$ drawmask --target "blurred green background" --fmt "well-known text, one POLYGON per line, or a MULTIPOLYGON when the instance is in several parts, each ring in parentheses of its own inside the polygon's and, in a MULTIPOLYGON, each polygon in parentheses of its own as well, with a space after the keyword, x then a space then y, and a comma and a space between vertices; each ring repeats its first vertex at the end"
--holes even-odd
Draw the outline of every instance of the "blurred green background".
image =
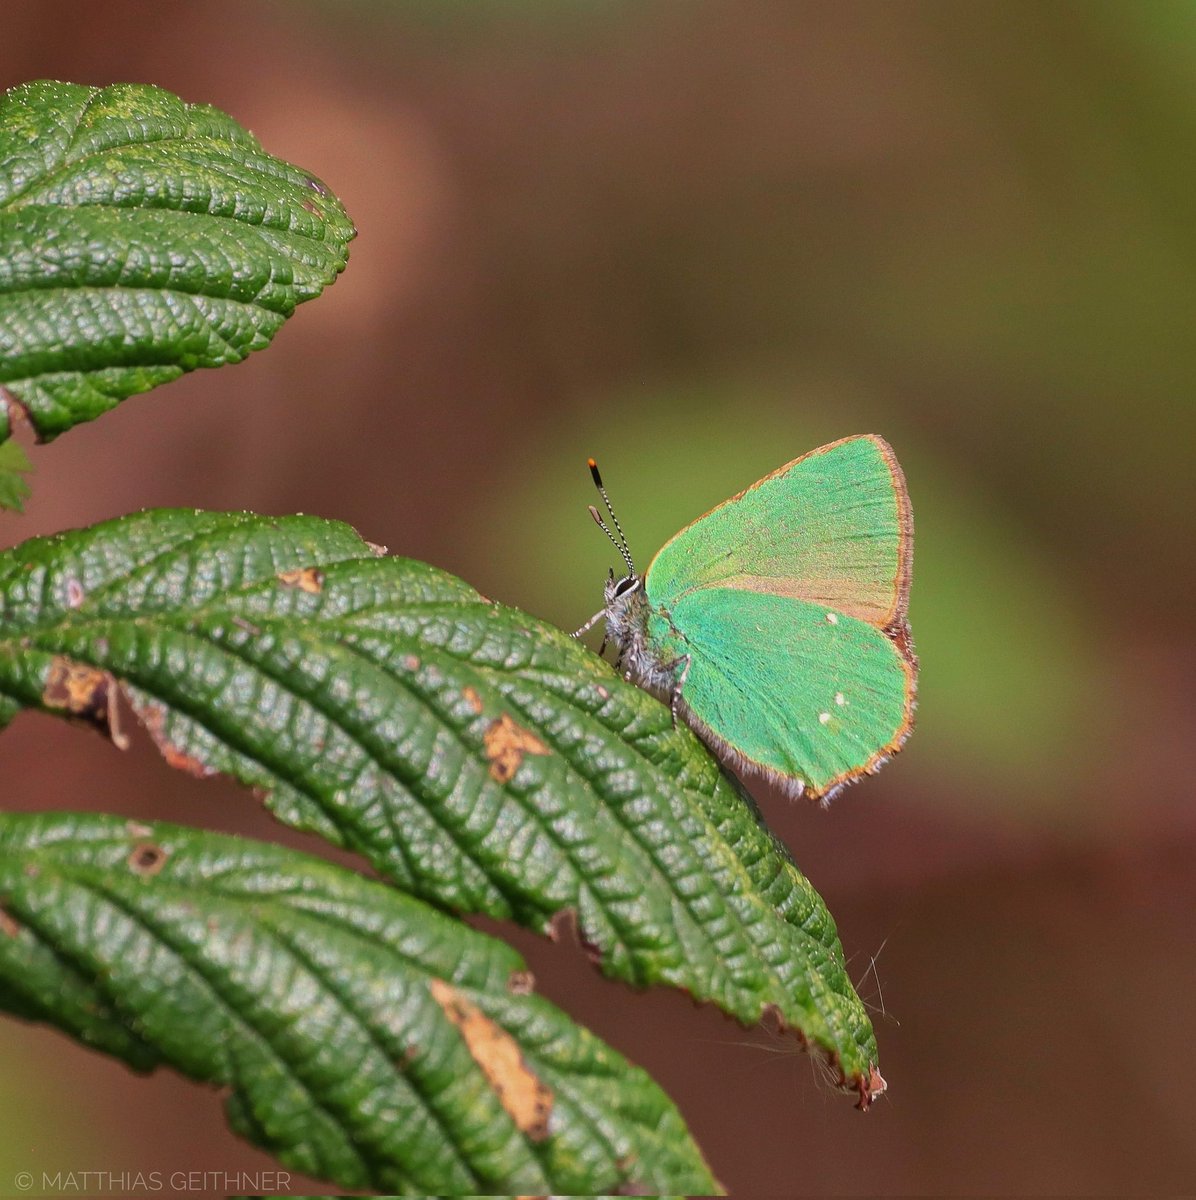
MULTIPOLYGON (((1196 5, 1185 3, 580 3, 155 3, 9 0, 0 59, 3 86, 47 75, 87 83, 149 81, 231 112, 276 152, 324 177, 361 229, 344 279, 290 322, 270 350, 235 368, 189 376, 35 452, 34 497, 24 518, 3 517, 4 543, 157 504, 313 512, 348 520, 371 540, 458 572, 484 592, 573 628, 597 609, 611 550, 584 513, 592 495, 584 458, 596 456, 641 565, 681 525, 806 449, 855 432, 883 433, 906 468, 916 522, 912 623, 922 666, 918 731, 897 761, 823 811, 760 794, 765 814, 829 902, 876 1020, 890 1097, 865 1119, 821 1085, 791 1049, 664 994, 637 996, 601 981, 573 951, 514 934, 548 994, 655 1073, 689 1117, 720 1178, 736 1192, 1176 1192, 1196 1187, 1196 1151, 1182 1115, 1196 1062, 1191 923, 1196 849, 1192 606, 1196 348, 1196 5)), ((233 1169, 267 1162, 222 1131, 215 1097, 169 1077, 144 1082, 48 1033, 0 1024, 0 1196, 16 1169, 233 1169)), ((0 738, 4 804, 16 808, 93 807, 281 836, 235 787, 175 776, 142 743, 125 757, 77 731, 28 715, 0 738)))

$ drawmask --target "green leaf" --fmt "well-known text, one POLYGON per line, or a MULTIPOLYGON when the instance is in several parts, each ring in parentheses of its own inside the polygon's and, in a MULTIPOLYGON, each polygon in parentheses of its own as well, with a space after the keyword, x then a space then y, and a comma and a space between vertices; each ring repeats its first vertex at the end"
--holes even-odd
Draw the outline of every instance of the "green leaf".
POLYGON ((32 467, 24 451, 18 443, 10 440, 0 443, 0 508, 22 511, 24 500, 30 495, 31 489, 23 476, 31 471, 32 467))
POLYGON ((206 105, 189 105, 162 89, 137 84, 100 88, 45 81, 13 87, 0 98, 0 437, 10 435, 10 405, 20 406, 43 441, 98 415, 124 399, 193 369, 234 362, 267 345, 297 304, 318 295, 344 267, 354 230, 339 201, 313 176, 263 152, 254 136, 224 114, 206 105))
POLYGON ((270 845, 163 824, 148 826, 96 815, 0 813, 0 1005, 22 1016, 48 1021, 144 1070, 162 1063, 230 1091, 225 1105, 233 1128, 298 1170, 353 1188, 463 1192, 502 1189, 577 1192, 628 1188, 710 1192, 717 1187, 676 1110, 648 1076, 534 994, 515 951, 410 897, 314 858, 270 845))
POLYGON ((170 763, 199 775, 223 772, 259 789, 280 819, 362 853, 389 880, 445 908, 511 919, 556 937, 574 918, 581 940, 607 973, 637 986, 666 982, 751 1024, 770 1011, 825 1053, 864 1105, 880 1087, 873 1030, 848 977, 834 924, 825 906, 743 794, 685 726, 673 728, 667 707, 621 679, 591 651, 552 627, 485 599, 459 580, 418 562, 382 556, 344 525, 311 518, 166 510, 139 514, 83 530, 28 542, 0 556, 0 718, 30 706, 92 722, 122 744, 119 696, 124 696, 170 763))

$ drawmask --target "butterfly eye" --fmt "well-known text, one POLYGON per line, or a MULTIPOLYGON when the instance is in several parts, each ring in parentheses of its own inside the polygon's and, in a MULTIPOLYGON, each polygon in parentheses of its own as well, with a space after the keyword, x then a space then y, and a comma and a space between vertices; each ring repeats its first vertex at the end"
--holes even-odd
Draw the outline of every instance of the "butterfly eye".
POLYGON ((628 594, 636 589, 639 584, 638 576, 630 575, 619 580, 615 587, 614 594, 615 597, 621 597, 628 594))

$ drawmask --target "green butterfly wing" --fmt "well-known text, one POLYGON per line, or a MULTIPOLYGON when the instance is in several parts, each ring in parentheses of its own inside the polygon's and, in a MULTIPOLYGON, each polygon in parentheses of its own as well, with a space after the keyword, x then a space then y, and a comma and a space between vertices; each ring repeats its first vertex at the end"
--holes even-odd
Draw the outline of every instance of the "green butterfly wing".
POLYGON ((912 725, 916 666, 905 620, 912 552, 912 517, 902 474, 890 447, 877 436, 861 436, 831 444, 790 463, 679 532, 657 555, 646 575, 649 643, 671 656, 691 655, 681 698, 695 724, 717 744, 781 785, 816 796, 875 768, 902 744, 912 725))

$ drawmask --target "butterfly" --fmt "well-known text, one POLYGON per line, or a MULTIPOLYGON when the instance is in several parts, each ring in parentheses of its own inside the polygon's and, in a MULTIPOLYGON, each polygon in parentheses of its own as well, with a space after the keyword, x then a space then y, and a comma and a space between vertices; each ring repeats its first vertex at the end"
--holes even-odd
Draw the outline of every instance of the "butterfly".
POLYGON ((588 465, 611 521, 609 526, 594 505, 588 510, 625 562, 626 573, 606 579, 603 608, 572 635, 579 638, 603 618, 606 632, 599 654, 612 641, 617 650, 616 670, 662 699, 733 769, 760 776, 789 796, 828 800, 845 785, 876 770, 901 748, 912 729, 917 669, 907 618, 914 522, 903 473, 889 444, 877 435, 860 435, 830 443, 790 462, 686 526, 662 547, 642 576, 637 570, 593 458, 588 465))

